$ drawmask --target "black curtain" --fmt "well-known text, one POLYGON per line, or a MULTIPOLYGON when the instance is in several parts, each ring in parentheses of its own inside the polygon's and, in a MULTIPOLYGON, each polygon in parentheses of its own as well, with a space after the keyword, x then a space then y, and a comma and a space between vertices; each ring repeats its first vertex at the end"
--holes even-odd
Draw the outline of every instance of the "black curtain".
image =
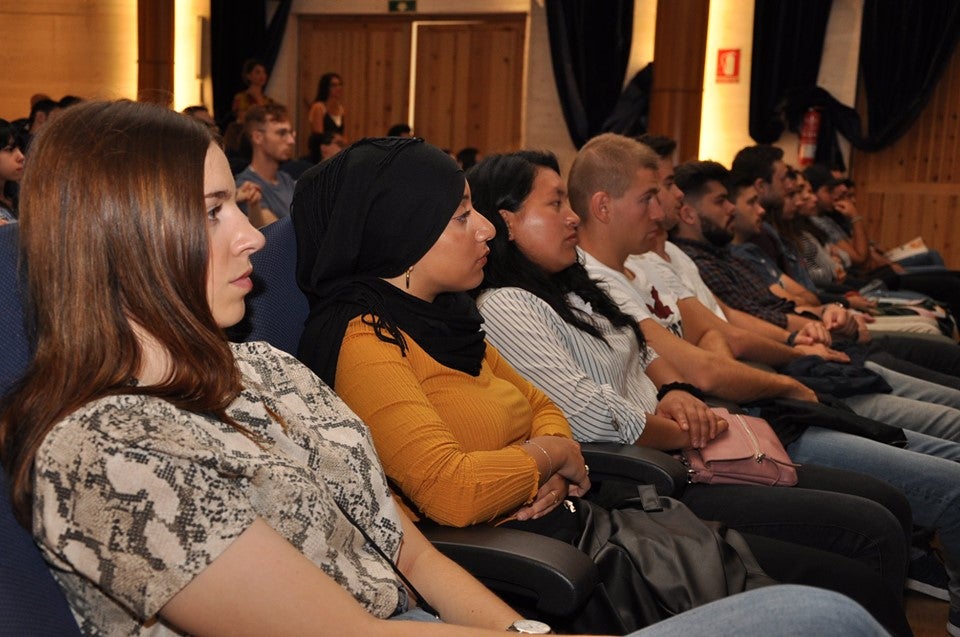
POLYGON ((867 104, 868 134, 861 136, 859 126, 856 131, 842 131, 856 147, 867 151, 877 150, 891 144, 904 134, 918 117, 929 99, 956 46, 960 31, 960 3, 955 0, 925 0, 919 1, 865 0, 860 55, 860 64, 867 104))
MULTIPOLYGON (((779 121, 795 132, 799 130, 804 113, 812 106, 821 110, 821 126, 818 137, 816 161, 842 167, 836 133, 843 134, 856 149, 876 151, 890 145, 908 131, 928 101, 960 38, 960 3, 953 0, 865 0, 861 35, 860 70, 867 107, 868 126, 866 131, 856 110, 841 103, 815 83, 821 53, 816 54, 817 64, 806 83, 797 82, 778 91, 770 87, 769 75, 774 72, 760 60, 770 59, 779 63, 768 66, 789 67, 794 64, 806 66, 805 60, 786 57, 778 60, 769 56, 786 50, 772 42, 772 29, 781 28, 787 31, 779 36, 789 42, 806 36, 798 21, 783 19, 786 13, 816 4, 810 1, 790 3, 773 0, 756 0, 757 16, 763 12, 764 20, 754 19, 754 59, 750 114, 750 134, 760 144, 777 140, 784 127, 773 123, 779 121), (756 87, 758 76, 766 87, 756 87)), ((822 21, 824 31, 830 7, 822 21)), ((822 50, 822 32, 817 46, 822 50)))
POLYGON ((650 62, 634 76, 624 89, 611 113, 602 126, 601 132, 612 132, 631 137, 636 137, 648 132, 650 99, 651 95, 654 63, 650 62))
MULTIPOLYGON (((243 62, 251 57, 263 61, 268 73, 272 73, 280 47, 293 0, 280 0, 268 26, 266 22, 267 0, 211 0, 211 65, 215 117, 223 129, 233 119, 230 111, 233 95, 245 87, 241 75, 243 62)), ((287 97, 270 95, 283 103, 287 97)), ((269 95, 269 82, 265 90, 269 95)))
POLYGON ((755 0, 749 119, 749 134, 759 143, 773 143, 781 136, 787 124, 783 117, 785 99, 797 89, 815 86, 821 59, 826 28, 833 0, 805 0, 799 1, 755 0))
POLYGON ((634 0, 546 0, 546 9, 553 70, 563 112, 572 141, 578 149, 589 139, 601 131, 604 123, 613 110, 620 95, 629 58, 633 25, 634 0))

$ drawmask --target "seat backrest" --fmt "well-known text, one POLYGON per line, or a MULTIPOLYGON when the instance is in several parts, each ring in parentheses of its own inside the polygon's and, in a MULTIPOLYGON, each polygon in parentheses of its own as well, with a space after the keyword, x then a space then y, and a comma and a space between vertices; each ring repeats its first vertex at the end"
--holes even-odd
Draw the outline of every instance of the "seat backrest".
POLYGON ((300 337, 309 311, 308 301, 296 283, 296 266, 297 248, 293 225, 288 216, 265 227, 262 231, 266 239, 265 247, 252 255, 254 289, 246 297, 246 313, 243 320, 228 331, 232 341, 265 341, 277 348, 296 356, 300 337))
MULTIPOLYGON (((15 520, 9 497, 9 486, 4 472, 0 467, 0 635, 47 636, 79 636, 80 632, 60 588, 54 580, 30 534, 15 520)), ((29 358, 28 340, 24 324, 21 281, 17 253, 18 223, 0 226, 0 336, 0 394, 5 395, 22 375, 29 358)))
POLYGON ((0 356, 0 396, 6 395, 25 370, 29 357, 29 342, 26 334, 22 299, 23 295, 22 283, 18 265, 18 234, 19 224, 11 223, 0 226, 0 335, 2 335, 2 356, 0 356))

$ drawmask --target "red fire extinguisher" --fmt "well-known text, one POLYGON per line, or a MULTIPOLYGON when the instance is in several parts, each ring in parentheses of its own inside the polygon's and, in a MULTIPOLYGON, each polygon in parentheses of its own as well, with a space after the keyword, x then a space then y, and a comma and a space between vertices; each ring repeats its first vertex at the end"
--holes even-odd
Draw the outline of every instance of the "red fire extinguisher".
POLYGON ((814 163, 814 159, 817 145, 817 138, 820 126, 821 116, 819 109, 811 106, 804 115, 799 137, 798 162, 801 167, 809 166, 814 163))

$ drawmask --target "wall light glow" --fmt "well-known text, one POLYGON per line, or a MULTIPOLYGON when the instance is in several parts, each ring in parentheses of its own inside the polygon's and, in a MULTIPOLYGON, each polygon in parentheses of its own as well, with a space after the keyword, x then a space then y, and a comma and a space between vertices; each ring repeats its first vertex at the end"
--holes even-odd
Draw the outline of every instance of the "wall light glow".
POLYGON ((752 52, 752 39, 754 4, 753 0, 710 0, 701 118, 699 158, 715 160, 729 167, 735 154, 742 148, 754 143, 749 135, 749 110, 752 52), (740 49, 739 83, 717 83, 717 62, 719 49, 740 49))
POLYGON ((201 50, 201 42, 204 41, 209 47, 209 41, 204 39, 201 32, 203 23, 200 18, 205 18, 208 26, 210 15, 210 0, 176 0, 174 24, 174 85, 173 108, 179 111, 191 105, 206 104, 212 111, 212 82, 208 69, 201 68, 204 57, 201 50))

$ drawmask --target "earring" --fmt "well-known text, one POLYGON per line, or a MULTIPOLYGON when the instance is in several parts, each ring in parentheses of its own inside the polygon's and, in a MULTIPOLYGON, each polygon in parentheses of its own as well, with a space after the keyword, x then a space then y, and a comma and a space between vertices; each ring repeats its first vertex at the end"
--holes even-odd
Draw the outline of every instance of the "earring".
POLYGON ((411 266, 406 270, 405 279, 405 285, 406 289, 410 289, 410 283, 411 273, 413 270, 413 266, 411 266))

